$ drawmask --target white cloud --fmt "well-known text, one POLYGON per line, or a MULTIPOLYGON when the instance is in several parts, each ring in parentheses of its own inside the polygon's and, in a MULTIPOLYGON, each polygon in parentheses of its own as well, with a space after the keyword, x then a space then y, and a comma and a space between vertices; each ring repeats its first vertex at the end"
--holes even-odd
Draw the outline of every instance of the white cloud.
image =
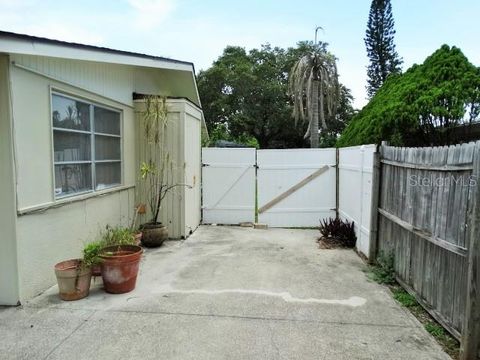
POLYGON ((169 16, 174 10, 176 5, 174 0, 128 0, 129 4, 134 8, 136 13, 135 16, 136 16, 135 23, 138 28, 142 30, 150 30, 156 27, 166 20, 169 16))

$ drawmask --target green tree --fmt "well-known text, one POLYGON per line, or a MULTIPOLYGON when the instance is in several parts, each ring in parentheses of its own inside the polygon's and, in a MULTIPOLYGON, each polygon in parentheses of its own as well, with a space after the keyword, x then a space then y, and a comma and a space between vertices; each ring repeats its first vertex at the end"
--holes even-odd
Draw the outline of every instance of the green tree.
MULTIPOLYGON (((227 47, 222 54, 209 69, 202 71, 198 74, 198 86, 207 126, 210 134, 215 134, 214 140, 226 140, 254 144, 253 138, 257 140, 261 148, 290 148, 307 147, 308 143, 303 136, 307 129, 308 124, 300 122, 296 125, 291 119, 293 107, 293 102, 288 93, 289 72, 297 60, 303 55, 312 52, 314 48, 313 42, 301 42, 295 47, 284 49, 265 45, 258 49, 254 49, 248 52, 239 47, 227 47)), ((346 114, 350 112, 352 100, 351 96, 340 102, 350 107, 338 113, 346 114)), ((341 118, 338 123, 342 127, 346 120, 341 118)), ((336 138, 338 132, 333 134, 337 130, 332 130, 332 134, 336 138)), ((327 124, 332 120, 327 119, 327 124)))
POLYGON ((285 59, 285 50, 264 45, 259 49, 254 49, 247 53, 242 47, 227 47, 212 67, 198 74, 198 85, 208 129, 210 133, 222 123, 228 134, 224 140, 230 140, 235 141, 242 137, 254 137, 262 148, 277 147, 300 147, 304 146, 301 134, 289 120, 288 103, 289 99, 286 93, 286 81, 282 63, 285 59))
POLYGON ((296 123, 300 120, 309 122, 305 138, 310 137, 310 145, 313 149, 319 147, 319 123, 321 123, 323 131, 327 129, 326 119, 330 116, 335 116, 339 95, 339 89, 338 76, 335 57, 331 53, 327 52, 325 45, 316 43, 312 52, 305 54, 299 58, 292 68, 289 81, 289 91, 293 98, 294 102, 293 114, 296 123))
POLYGON ((324 148, 334 147, 340 135, 357 112, 352 105, 354 99, 351 93, 350 89, 346 88, 344 85, 340 84, 340 94, 339 101, 337 105, 337 110, 334 115, 330 115, 327 120, 328 127, 320 132, 319 147, 324 148))
POLYGON ((365 42, 367 52, 370 62, 367 69, 367 92, 370 99, 383 84, 391 73, 400 73, 403 61, 396 51, 394 41, 395 30, 391 4, 390 0, 372 0, 368 21, 366 33, 365 42))
POLYGON ((462 124, 469 124, 480 120, 480 69, 469 62, 460 49, 444 45, 427 58, 423 64, 413 66, 404 73, 390 76, 384 85, 370 101, 352 120, 338 141, 337 146, 347 146, 371 143, 378 143, 385 139, 395 145, 404 146, 418 146, 441 145, 454 143, 459 141, 452 129, 462 124))

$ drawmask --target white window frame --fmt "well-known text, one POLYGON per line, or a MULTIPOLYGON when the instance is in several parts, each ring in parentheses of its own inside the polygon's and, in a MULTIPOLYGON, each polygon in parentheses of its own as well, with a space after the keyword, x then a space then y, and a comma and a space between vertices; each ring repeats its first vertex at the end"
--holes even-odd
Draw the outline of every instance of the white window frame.
POLYGON ((52 169, 53 199, 59 201, 64 199, 71 198, 87 194, 93 194, 104 191, 119 188, 124 186, 124 165, 123 142, 123 110, 105 104, 88 98, 72 94, 62 90, 50 88, 50 117, 51 129, 52 169), (53 97, 55 95, 76 101, 80 101, 89 105, 90 131, 60 128, 53 126, 53 97), (84 161, 65 161, 59 162, 55 161, 54 150, 54 131, 62 131, 72 133, 78 133, 85 134, 90 136, 90 145, 91 159, 84 161), (91 168, 91 189, 63 195, 55 195, 56 184, 55 173, 55 166, 63 164, 90 164, 91 168), (120 135, 95 132, 94 107, 101 108, 115 112, 119 114, 120 128, 120 135), (96 160, 95 155, 95 136, 103 136, 112 137, 120 139, 120 160, 111 159, 103 160, 96 160), (120 183, 99 189, 96 189, 96 173, 95 169, 97 163, 120 163, 120 183))

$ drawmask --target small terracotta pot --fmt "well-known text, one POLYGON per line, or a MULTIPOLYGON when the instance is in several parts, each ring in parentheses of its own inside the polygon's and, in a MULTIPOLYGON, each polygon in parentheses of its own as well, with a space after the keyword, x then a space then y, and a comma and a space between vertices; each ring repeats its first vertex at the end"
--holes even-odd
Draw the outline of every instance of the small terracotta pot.
POLYGON ((96 264, 92 266, 92 276, 96 277, 101 276, 101 266, 100 264, 96 264))
POLYGON ((60 298, 67 301, 78 300, 88 296, 90 287, 92 272, 90 267, 82 268, 80 259, 73 259, 57 263, 54 268, 58 284, 60 298))
POLYGON ((135 288, 137 276, 139 268, 139 264, 143 250, 140 246, 132 245, 117 245, 115 246, 110 246, 102 249, 99 256, 102 260, 101 267, 102 277, 105 291, 116 294, 129 292, 135 288))
POLYGON ((168 239, 168 228, 160 223, 154 224, 145 224, 141 227, 143 235, 142 238, 142 244, 147 247, 158 247, 162 245, 164 241, 168 239))
POLYGON ((143 233, 142 232, 138 232, 134 234, 135 242, 135 244, 139 246, 141 243, 143 233))

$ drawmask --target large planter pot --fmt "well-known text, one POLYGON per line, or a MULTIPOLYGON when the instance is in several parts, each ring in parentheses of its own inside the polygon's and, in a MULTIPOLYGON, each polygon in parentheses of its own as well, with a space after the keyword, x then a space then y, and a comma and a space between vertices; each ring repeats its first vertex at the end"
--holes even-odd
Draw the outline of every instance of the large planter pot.
POLYGON ((147 247, 158 247, 162 245, 164 241, 168 239, 168 228, 160 223, 154 224, 144 224, 141 229, 142 231, 142 244, 147 247))
POLYGON ((139 268, 139 264, 143 250, 140 246, 132 245, 118 245, 114 246, 110 246, 102 249, 99 256, 102 259, 101 268, 102 277, 105 291, 116 294, 124 293, 132 291, 135 288, 137 276, 139 268))
POLYGON ((54 268, 58 284, 60 298, 67 301, 78 300, 88 296, 90 287, 92 273, 90 267, 85 268, 81 266, 81 259, 73 259, 57 263, 54 268))

